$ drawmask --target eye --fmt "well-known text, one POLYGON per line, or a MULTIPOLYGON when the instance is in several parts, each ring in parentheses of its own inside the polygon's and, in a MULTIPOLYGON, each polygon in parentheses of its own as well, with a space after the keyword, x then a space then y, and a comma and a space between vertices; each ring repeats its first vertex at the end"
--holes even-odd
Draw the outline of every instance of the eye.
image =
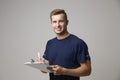
POLYGON ((64 22, 64 20, 60 20, 59 22, 64 22))
POLYGON ((52 21, 52 23, 56 23, 58 21, 52 21))

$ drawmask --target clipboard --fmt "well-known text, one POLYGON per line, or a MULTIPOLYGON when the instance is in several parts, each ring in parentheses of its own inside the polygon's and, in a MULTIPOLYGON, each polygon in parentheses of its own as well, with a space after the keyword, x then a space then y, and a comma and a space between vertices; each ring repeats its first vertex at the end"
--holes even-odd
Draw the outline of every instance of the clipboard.
POLYGON ((48 64, 43 63, 45 62, 25 62, 24 64, 30 67, 32 67, 39 70, 46 72, 50 72, 51 71, 46 68, 51 66, 48 64))

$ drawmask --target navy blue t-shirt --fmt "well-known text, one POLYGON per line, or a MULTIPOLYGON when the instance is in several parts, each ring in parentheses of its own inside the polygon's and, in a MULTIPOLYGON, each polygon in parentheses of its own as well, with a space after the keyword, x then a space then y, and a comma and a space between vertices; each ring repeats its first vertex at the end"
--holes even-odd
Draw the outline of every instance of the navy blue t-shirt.
MULTIPOLYGON (((56 38, 54 38, 48 41, 47 43, 45 52, 43 57, 49 61, 50 65, 59 65, 66 68, 76 68, 80 66, 80 63, 84 62, 89 59, 90 61, 90 58, 87 45, 86 44, 83 40, 72 34, 70 34, 67 38, 60 40, 59 40, 56 38)), ((68 76, 64 75, 55 75, 51 73, 50 74, 50 80, 79 80, 79 77, 68 76)))

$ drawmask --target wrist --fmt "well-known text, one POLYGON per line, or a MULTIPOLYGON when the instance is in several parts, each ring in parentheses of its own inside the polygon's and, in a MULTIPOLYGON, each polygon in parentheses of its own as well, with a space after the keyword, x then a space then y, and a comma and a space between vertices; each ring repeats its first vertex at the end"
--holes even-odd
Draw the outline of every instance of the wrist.
POLYGON ((61 75, 66 75, 67 72, 67 68, 64 68, 63 66, 61 75))

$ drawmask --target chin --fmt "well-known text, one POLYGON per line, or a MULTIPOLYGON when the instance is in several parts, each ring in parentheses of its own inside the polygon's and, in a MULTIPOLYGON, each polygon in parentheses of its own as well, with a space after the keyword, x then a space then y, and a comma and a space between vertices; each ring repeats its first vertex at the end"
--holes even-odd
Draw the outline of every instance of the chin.
POLYGON ((55 31, 56 34, 61 34, 63 32, 59 31, 55 31))
POLYGON ((58 35, 62 34, 59 32, 58 32, 54 32, 58 35))
POLYGON ((63 32, 59 31, 55 31, 56 34, 61 34, 63 32))

